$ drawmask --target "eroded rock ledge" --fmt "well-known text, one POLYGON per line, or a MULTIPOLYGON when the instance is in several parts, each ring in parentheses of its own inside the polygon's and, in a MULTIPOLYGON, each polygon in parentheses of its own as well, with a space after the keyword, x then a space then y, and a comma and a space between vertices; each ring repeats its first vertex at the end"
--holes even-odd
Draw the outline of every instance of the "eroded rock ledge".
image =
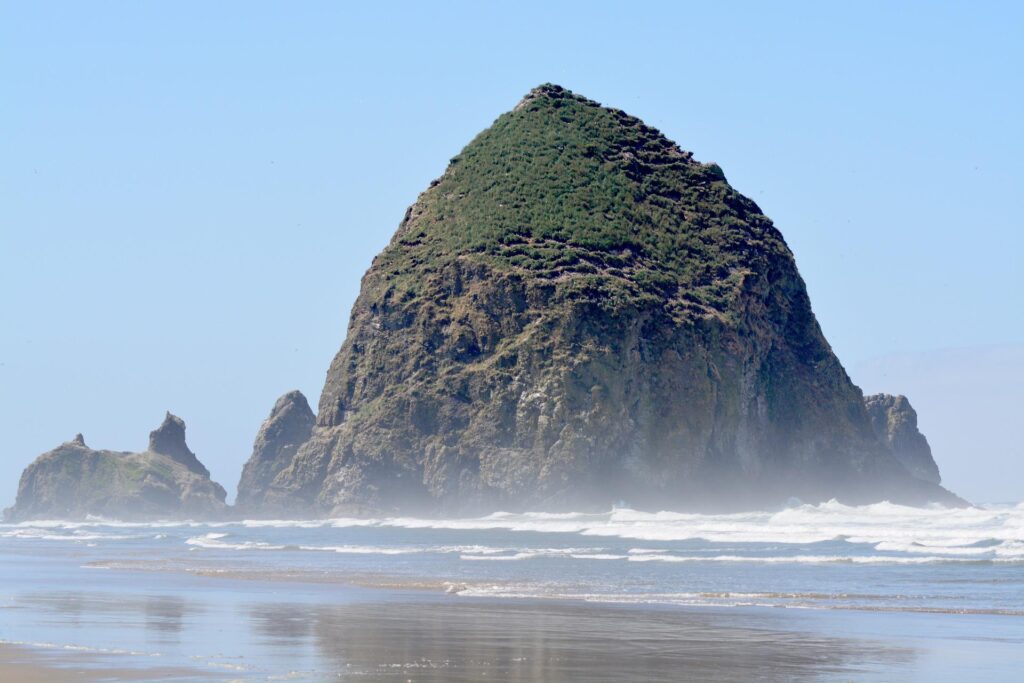
POLYGON ((917 413, 904 395, 892 395, 882 393, 865 397, 865 405, 874 430, 881 441, 886 444, 898 461, 904 465, 915 477, 934 484, 939 484, 941 480, 939 469, 934 459, 926 437, 918 430, 917 413))
POLYGON ((163 424, 151 433, 148 449, 138 453, 90 449, 81 434, 37 458, 22 474, 15 505, 6 512, 6 518, 17 521, 44 518, 78 519, 90 516, 129 520, 183 518, 206 519, 223 515, 226 511, 224 488, 210 479, 209 473, 186 445, 184 421, 168 412, 163 424))

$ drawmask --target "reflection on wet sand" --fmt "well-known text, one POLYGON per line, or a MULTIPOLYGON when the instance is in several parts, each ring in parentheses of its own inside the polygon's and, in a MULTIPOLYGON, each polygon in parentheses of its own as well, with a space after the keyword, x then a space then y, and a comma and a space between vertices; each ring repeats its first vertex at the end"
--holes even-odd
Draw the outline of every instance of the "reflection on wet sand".
POLYGON ((175 596, 150 596, 145 599, 142 607, 145 617, 145 628, 170 636, 179 634, 182 629, 187 607, 184 600, 175 596))
POLYGON ((487 680, 534 682, 708 681, 718 683, 746 681, 838 681, 879 668, 889 669, 913 662, 913 651, 872 642, 838 639, 744 624, 742 616, 674 610, 647 610, 555 604, 498 604, 461 601, 311 606, 259 605, 248 613, 256 636, 270 644, 312 638, 319 656, 318 672, 335 680, 444 682, 465 683, 487 680))
POLYGON ((419 683, 548 682, 588 681, 594 683, 694 681, 718 683, 802 681, 806 682, 894 680, 893 674, 914 669, 916 651, 861 638, 828 637, 792 627, 794 621, 769 612, 591 605, 548 601, 529 602, 491 601, 429 594, 343 602, 243 600, 219 606, 171 595, 129 595, 64 592, 21 596, 17 603, 37 615, 47 631, 71 627, 67 642, 80 642, 84 634, 105 634, 96 641, 116 646, 76 648, 61 655, 65 663, 95 671, 125 665, 145 672, 174 663, 188 664, 180 680, 213 680, 229 675, 232 680, 255 681, 288 674, 290 680, 415 681, 419 683), (233 634, 229 643, 221 638, 228 630, 233 634))
POLYGON ((318 619, 319 610, 305 605, 262 604, 255 607, 250 611, 249 615, 253 628, 258 636, 268 639, 273 645, 289 645, 296 641, 304 641, 309 639, 313 631, 314 622, 318 619))
POLYGON ((80 593, 67 591, 51 593, 34 593, 18 597, 18 605, 57 615, 64 625, 87 626, 101 620, 116 620, 123 626, 135 626, 165 634, 179 634, 185 626, 186 619, 203 611, 198 604, 189 602, 177 596, 158 595, 138 596, 97 593, 80 593))

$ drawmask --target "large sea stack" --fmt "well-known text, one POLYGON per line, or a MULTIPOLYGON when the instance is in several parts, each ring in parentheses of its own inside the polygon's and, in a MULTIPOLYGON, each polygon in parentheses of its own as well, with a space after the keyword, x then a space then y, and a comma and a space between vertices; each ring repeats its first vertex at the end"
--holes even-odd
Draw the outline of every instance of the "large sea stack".
POLYGON ((130 520, 183 518, 206 519, 223 515, 226 511, 224 488, 210 479, 210 475, 185 442, 185 423, 178 417, 167 412, 164 422, 150 434, 148 449, 141 452, 120 452, 88 448, 81 434, 39 457, 25 469, 21 477, 15 506, 6 512, 6 518, 17 521, 42 518, 59 519, 79 519, 91 516, 130 520))
POLYGON ((252 508, 313 514, 393 513, 446 514, 508 509, 607 509, 618 501, 639 508, 698 509, 749 508, 783 503, 786 499, 962 503, 939 485, 913 476, 873 431, 862 397, 822 335, 792 254, 780 233, 754 202, 732 189, 718 165, 700 162, 642 121, 552 85, 539 86, 470 143, 407 211, 395 235, 364 276, 344 343, 330 366, 314 428, 285 467, 275 455, 260 451, 274 478, 239 494, 252 508))

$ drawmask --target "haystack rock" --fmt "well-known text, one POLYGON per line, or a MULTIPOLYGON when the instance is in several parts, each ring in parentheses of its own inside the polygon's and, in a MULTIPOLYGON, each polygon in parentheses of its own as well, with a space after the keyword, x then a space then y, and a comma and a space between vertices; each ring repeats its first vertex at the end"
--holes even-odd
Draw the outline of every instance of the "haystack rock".
MULTIPOLYGON (((701 163, 644 122, 550 84, 538 87, 469 144, 407 211, 394 237, 365 274, 343 345, 330 366, 312 433, 266 487, 262 475, 240 492, 250 506, 315 515, 376 513, 447 514, 512 509, 606 509, 618 502, 646 509, 737 509, 779 504, 787 499, 963 503, 937 484, 914 477, 875 434, 862 398, 820 331, 793 256, 780 233, 754 202, 733 190, 717 164, 701 163)), ((276 470, 293 444, 269 459, 276 470)))
POLYGON ((211 480, 208 472, 186 445, 184 421, 168 413, 162 425, 151 433, 149 449, 138 453, 90 449, 81 434, 39 457, 22 473, 15 506, 6 512, 9 519, 20 520, 45 518, 62 519, 79 519, 91 516, 129 520, 183 518, 206 519, 224 514, 226 493, 222 486, 211 480))

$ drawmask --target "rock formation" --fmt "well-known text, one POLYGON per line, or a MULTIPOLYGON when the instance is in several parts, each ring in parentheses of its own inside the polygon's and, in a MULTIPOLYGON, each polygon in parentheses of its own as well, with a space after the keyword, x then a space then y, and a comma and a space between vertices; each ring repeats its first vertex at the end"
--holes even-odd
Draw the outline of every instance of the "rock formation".
POLYGON ((252 507, 254 502, 262 501, 266 491, 279 473, 291 463, 298 448, 310 438, 315 421, 315 417, 304 395, 298 391, 291 391, 278 399, 266 421, 262 425, 256 438, 252 454, 243 469, 239 483, 236 507, 243 512, 252 507))
POLYGON ((875 433, 889 448, 898 461, 915 477, 934 484, 939 484, 941 480, 938 466, 934 460, 926 437, 918 430, 917 413, 904 395, 875 394, 865 397, 865 405, 875 433))
MULTIPOLYGON (((252 508, 288 508, 306 514, 403 512, 430 514, 524 508, 606 508, 619 501, 644 509, 749 508, 780 503, 790 496, 819 500, 963 503, 945 489, 910 475, 873 431, 860 391, 851 381, 821 333, 793 256, 779 232, 755 203, 732 189, 719 166, 703 163, 634 117, 547 84, 536 89, 472 141, 407 211, 393 239, 365 273, 344 343, 330 367, 312 434, 268 487, 261 473, 240 494, 252 508)), ((261 460, 250 469, 268 473, 280 466, 286 451, 267 453, 257 445, 261 460)))
POLYGON ((162 425, 151 433, 149 449, 139 453, 93 450, 87 446, 81 434, 39 457, 25 469, 20 480, 15 506, 8 511, 8 518, 16 520, 47 518, 76 519, 91 515, 121 519, 186 518, 209 518, 225 513, 225 489, 210 479, 208 472, 186 445, 184 422, 169 412, 162 425))
POLYGON ((209 479, 210 475, 208 470, 197 458, 188 447, 185 440, 185 425, 182 419, 167 412, 163 423, 155 430, 150 433, 148 452, 162 454, 183 465, 192 472, 209 479))

